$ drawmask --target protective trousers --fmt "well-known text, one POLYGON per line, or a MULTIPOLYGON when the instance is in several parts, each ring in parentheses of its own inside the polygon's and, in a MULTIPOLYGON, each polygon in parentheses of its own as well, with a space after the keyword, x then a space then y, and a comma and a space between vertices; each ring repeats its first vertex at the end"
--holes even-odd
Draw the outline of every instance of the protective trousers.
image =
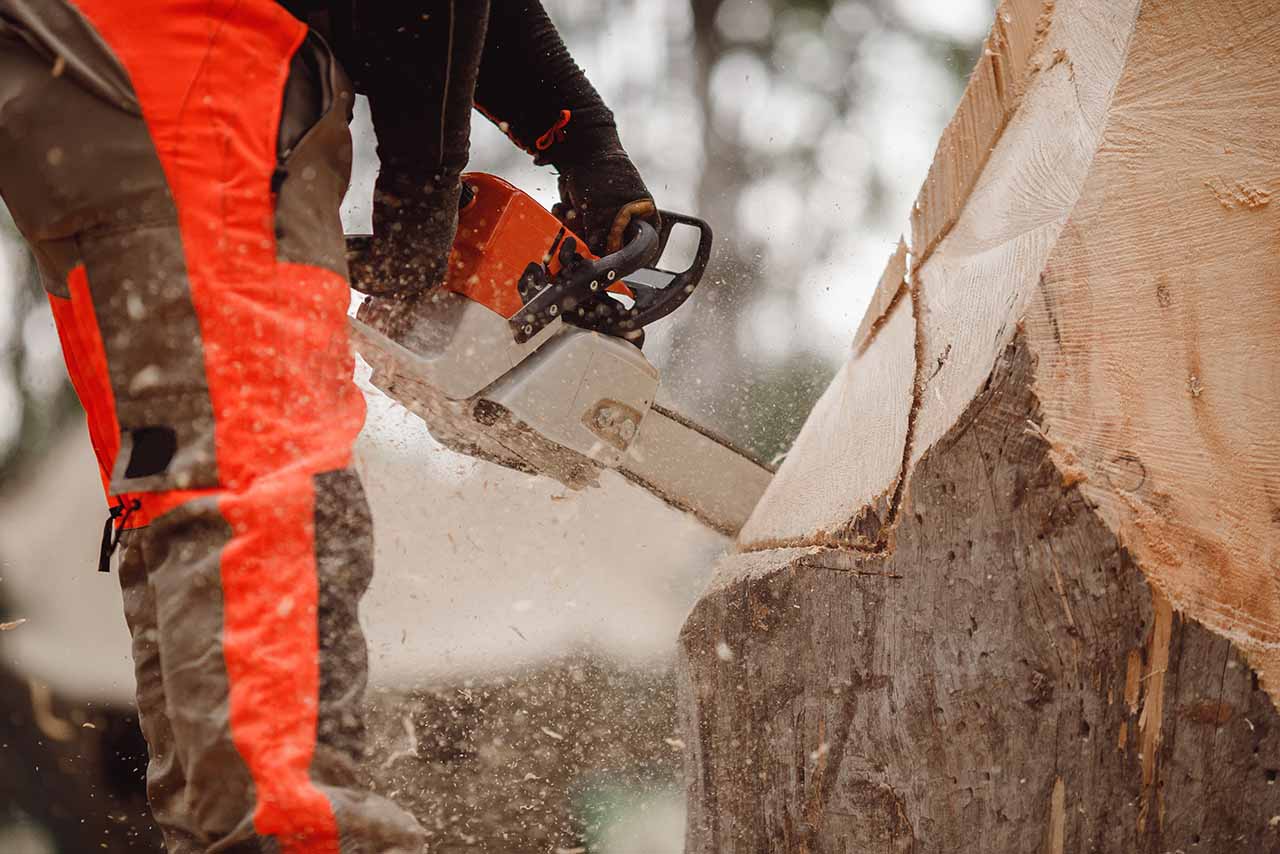
POLYGON ((355 611, 371 573, 372 523, 349 453, 364 418, 364 402, 353 382, 345 313, 349 300, 338 206, 349 176, 351 86, 322 42, 271 0, 0 0, 0 193, 36 254, 74 385, 83 403, 107 494, 126 531, 120 571, 136 666, 141 723, 150 748, 148 795, 171 852, 418 852, 424 837, 413 817, 357 785, 366 652, 355 611))

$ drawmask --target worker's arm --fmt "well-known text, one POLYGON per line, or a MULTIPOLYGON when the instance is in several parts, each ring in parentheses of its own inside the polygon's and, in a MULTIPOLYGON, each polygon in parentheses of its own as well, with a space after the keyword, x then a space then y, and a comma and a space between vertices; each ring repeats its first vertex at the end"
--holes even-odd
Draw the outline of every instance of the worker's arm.
POLYGON ((482 6, 433 0, 394 2, 369 0, 354 5, 355 18, 334 32, 335 39, 351 43, 342 56, 360 91, 368 95, 381 165, 373 199, 373 236, 348 255, 352 284, 364 293, 408 295, 429 289, 443 280, 456 226, 460 173, 468 160, 471 107, 475 102, 519 143, 559 171, 563 207, 558 211, 598 254, 617 242, 633 216, 647 217, 658 224, 651 195, 619 142, 613 116, 570 56, 541 4, 532 0, 493 0, 487 22, 482 6))
POLYGON ((441 0, 368 0, 338 4, 354 9, 352 20, 336 30, 335 37, 350 43, 343 60, 361 92, 368 96, 380 164, 373 200, 373 237, 349 250, 348 259, 353 287, 366 293, 406 296, 432 289, 444 279, 456 228, 460 174, 467 164, 474 88, 484 37, 484 4, 441 0))
POLYGON ((534 155, 536 163, 553 165, 560 174, 561 216, 599 253, 616 249, 630 220, 637 217, 658 221, 653 198, 621 144, 613 114, 572 58, 539 0, 498 0, 492 3, 475 93, 476 107, 504 130, 516 143, 534 155))

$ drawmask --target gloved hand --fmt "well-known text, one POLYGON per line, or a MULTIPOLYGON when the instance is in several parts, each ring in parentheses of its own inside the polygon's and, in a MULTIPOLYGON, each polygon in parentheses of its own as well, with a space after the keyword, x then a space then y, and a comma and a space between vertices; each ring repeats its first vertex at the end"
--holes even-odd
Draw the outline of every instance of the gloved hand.
POLYGON ((369 295, 406 297, 434 288, 443 282, 457 228, 460 185, 456 178, 443 182, 443 186, 421 186, 391 172, 383 172, 374 195, 373 219, 374 233, 372 237, 352 238, 348 240, 347 257, 352 288, 369 295))
POLYGON ((660 218, 654 200, 634 165, 624 152, 610 152, 586 160, 579 164, 562 166, 559 181, 561 202, 553 207, 553 213, 573 231, 584 239, 594 254, 601 256, 621 249, 626 228, 634 218, 647 220, 656 228, 660 228, 660 218))

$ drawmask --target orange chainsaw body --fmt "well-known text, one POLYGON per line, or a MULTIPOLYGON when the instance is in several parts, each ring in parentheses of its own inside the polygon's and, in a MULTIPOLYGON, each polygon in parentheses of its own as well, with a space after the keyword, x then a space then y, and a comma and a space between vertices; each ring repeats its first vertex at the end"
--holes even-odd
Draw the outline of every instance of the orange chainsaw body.
MULTIPOLYGON (((517 285, 530 262, 544 263, 552 277, 560 271, 558 252, 561 242, 567 235, 576 238, 578 254, 589 260, 596 259, 582 239, 568 230, 561 221, 530 196, 502 179, 486 173, 466 173, 461 178, 474 192, 473 199, 459 211, 458 229, 451 253, 445 287, 487 307, 506 318, 515 316, 524 304, 517 285)), ((608 290, 628 296, 632 293, 621 281, 608 290)))

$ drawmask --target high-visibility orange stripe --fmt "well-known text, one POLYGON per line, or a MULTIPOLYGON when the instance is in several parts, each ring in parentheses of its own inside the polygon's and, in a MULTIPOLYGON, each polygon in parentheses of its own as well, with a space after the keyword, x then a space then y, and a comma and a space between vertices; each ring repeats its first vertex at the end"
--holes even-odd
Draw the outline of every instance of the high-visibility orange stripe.
POLYGON ((248 764, 258 793, 254 827, 260 834, 276 836, 283 851, 310 854, 338 854, 337 833, 329 802, 309 779, 318 719, 318 588, 314 562, 313 495, 312 479, 290 473, 258 479, 245 490, 225 494, 218 507, 231 527, 232 537, 221 552, 224 611, 223 649, 231 691, 231 719, 234 741, 248 764))
POLYGON ((74 0, 128 70, 177 206, 193 305, 200 320, 208 387, 215 418, 215 446, 223 491, 219 506, 234 534, 222 553, 224 652, 229 680, 231 734, 254 779, 258 800, 253 822, 258 833, 277 837, 285 854, 338 854, 338 831, 331 805, 308 777, 316 736, 318 686, 317 589, 310 475, 345 466, 364 415, 363 400, 354 385, 346 329, 347 287, 341 276, 318 268, 277 263, 270 187, 279 117, 290 58, 307 30, 272 0, 166 0, 144 4, 117 0, 74 0))
POLYGON ((52 313, 72 385, 85 409, 90 440, 98 462, 104 487, 109 489, 110 469, 119 451, 119 430, 114 401, 110 386, 105 350, 89 290, 85 268, 80 264, 72 270, 67 279, 69 299, 49 294, 52 313))

